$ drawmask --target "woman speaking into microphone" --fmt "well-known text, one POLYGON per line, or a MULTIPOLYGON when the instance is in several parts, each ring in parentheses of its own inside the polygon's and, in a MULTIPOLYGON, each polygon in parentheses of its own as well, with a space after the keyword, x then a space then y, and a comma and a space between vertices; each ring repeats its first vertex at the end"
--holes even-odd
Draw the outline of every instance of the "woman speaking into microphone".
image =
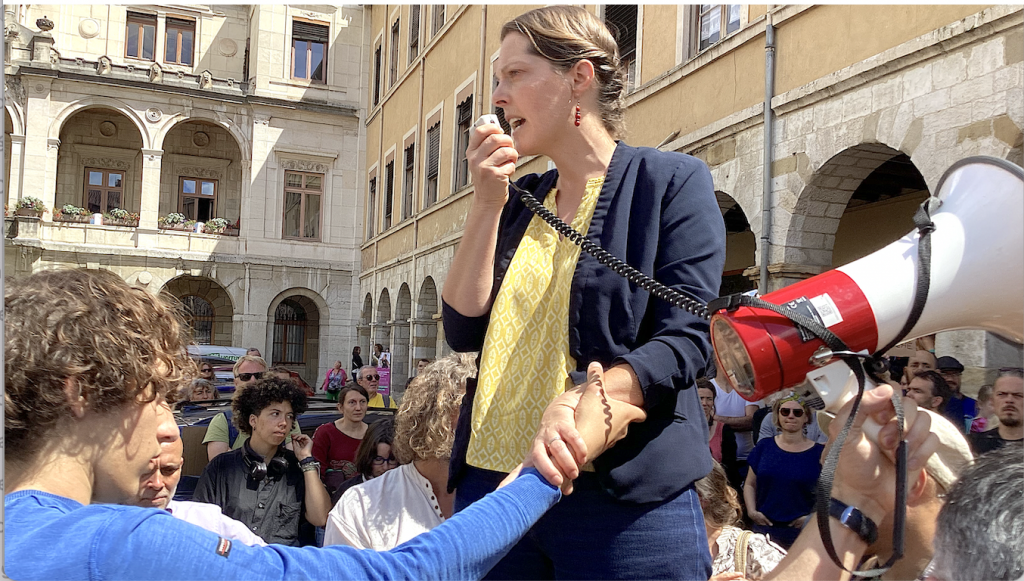
POLYGON ((492 571, 489 578, 707 578, 712 570, 700 505, 692 484, 711 470, 706 426, 694 384, 712 358, 707 321, 655 298, 602 265, 527 209, 516 190, 529 191, 559 218, 615 256, 661 282, 705 302, 717 297, 724 263, 724 226, 708 168, 701 162, 684 154, 632 147, 622 141, 625 81, 615 40, 602 21, 580 7, 554 6, 530 11, 503 25, 493 100, 513 128, 509 136, 493 123, 472 130, 467 155, 475 190, 464 233, 442 291, 446 339, 456 351, 480 351, 478 379, 469 383, 459 419, 449 485, 456 488, 456 511, 484 496, 521 462, 536 466, 551 482, 576 491, 547 515, 492 571), (574 426, 573 412, 590 364, 602 367, 607 396, 633 405, 612 407, 609 421, 613 426, 635 421, 624 439, 592 463, 574 426), (511 191, 508 183, 520 155, 546 155, 558 169, 521 178, 511 191))

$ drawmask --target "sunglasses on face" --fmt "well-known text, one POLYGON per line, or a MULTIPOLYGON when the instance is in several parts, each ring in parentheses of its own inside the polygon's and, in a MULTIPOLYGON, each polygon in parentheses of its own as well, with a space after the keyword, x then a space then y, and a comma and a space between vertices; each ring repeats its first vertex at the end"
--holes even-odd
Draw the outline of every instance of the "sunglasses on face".
POLYGON ((386 458, 379 456, 375 456, 373 460, 373 464, 378 466, 382 465, 386 463, 393 466, 398 464, 398 460, 393 456, 386 458))
POLYGON ((788 417, 792 414, 796 418, 801 418, 804 414, 804 410, 802 409, 780 408, 780 415, 783 417, 788 417))
POLYGON ((204 368, 199 371, 202 373, 209 373, 213 372, 212 368, 204 368))
POLYGON ((239 379, 244 382, 247 382, 253 379, 259 380, 263 378, 265 372, 257 372, 253 373, 241 373, 236 376, 239 379))
POLYGON ((368 375, 364 376, 364 380, 376 381, 380 379, 380 375, 375 374, 373 375, 368 375))

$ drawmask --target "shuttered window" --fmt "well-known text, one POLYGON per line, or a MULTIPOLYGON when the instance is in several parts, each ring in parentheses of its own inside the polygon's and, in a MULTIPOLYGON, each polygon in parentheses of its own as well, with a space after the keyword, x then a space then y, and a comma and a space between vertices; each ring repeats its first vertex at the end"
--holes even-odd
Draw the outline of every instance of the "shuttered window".
POLYGON ((420 36, 420 5, 410 5, 409 32, 409 63, 418 56, 420 36))
POLYGON ((375 223, 377 191, 377 177, 372 177, 369 183, 369 190, 367 208, 367 239, 371 238, 376 234, 375 223))
POLYGON ((392 25, 391 36, 389 78, 389 87, 393 86, 397 80, 398 74, 399 45, 400 31, 400 20, 396 20, 392 25))
POLYGON ((606 5, 605 10, 605 22, 614 33, 618 44, 621 65, 627 70, 627 90, 631 90, 636 84, 635 80, 637 47, 636 43, 638 20, 638 5, 606 5))
POLYGON ((429 206, 437 201, 439 167, 440 145, 440 121, 428 129, 427 136, 427 156, 426 179, 424 206, 429 206))
POLYGON ((395 163, 392 161, 386 165, 385 176, 385 188, 384 201, 383 222, 382 231, 386 230, 392 226, 392 219, 394 192, 394 183, 395 163))
POLYGON ((438 33, 443 26, 445 21, 445 5, 434 5, 433 8, 432 21, 431 34, 432 36, 438 33))
POLYGON ((473 104, 472 95, 459 104, 457 112, 457 132, 455 148, 456 161, 455 183, 454 188, 456 191, 466 186, 469 182, 468 161, 466 157, 466 151, 468 147, 469 135, 472 119, 473 104))
POLYGON ((404 162, 403 197, 403 202, 402 215, 403 219, 407 218, 412 215, 413 211, 414 170, 415 164, 415 144, 410 144, 404 151, 404 162))
POLYGON ((380 100, 381 77, 382 57, 382 49, 379 45, 374 52, 374 62, 373 93, 373 104, 377 105, 380 100))
POLYGON ((326 82, 326 67, 329 27, 296 20, 292 22, 292 77, 296 79, 303 79, 322 83, 326 82))

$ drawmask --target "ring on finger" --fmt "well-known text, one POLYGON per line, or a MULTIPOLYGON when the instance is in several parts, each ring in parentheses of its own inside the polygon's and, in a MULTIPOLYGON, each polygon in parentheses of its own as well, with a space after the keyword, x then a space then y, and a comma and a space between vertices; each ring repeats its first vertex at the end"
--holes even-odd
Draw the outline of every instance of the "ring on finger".
POLYGON ((560 441, 562 440, 560 436, 555 436, 555 437, 548 441, 547 444, 548 447, 552 446, 555 442, 560 441))

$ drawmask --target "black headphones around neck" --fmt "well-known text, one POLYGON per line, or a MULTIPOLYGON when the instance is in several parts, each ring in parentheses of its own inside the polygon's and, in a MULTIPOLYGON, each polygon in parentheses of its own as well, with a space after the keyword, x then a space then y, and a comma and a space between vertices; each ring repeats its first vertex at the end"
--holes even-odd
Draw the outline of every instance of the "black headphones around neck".
POLYGON ((286 473, 289 465, 288 461, 284 454, 285 449, 283 444, 279 447, 278 452, 267 464, 263 457, 254 451, 247 440, 243 445, 243 462, 246 468, 247 476, 257 482, 261 482, 269 476, 279 476, 286 473))

